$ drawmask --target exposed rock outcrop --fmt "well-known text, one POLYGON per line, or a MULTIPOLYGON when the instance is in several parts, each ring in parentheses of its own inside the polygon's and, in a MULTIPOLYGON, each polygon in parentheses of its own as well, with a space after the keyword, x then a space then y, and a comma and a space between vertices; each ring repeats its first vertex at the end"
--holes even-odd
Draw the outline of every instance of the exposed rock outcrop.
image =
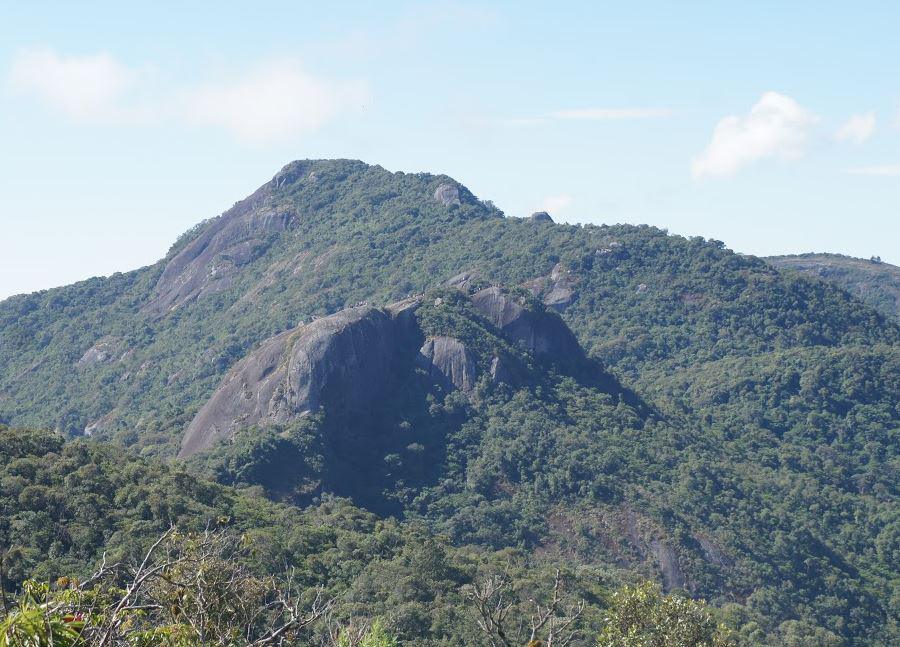
MULTIPOLYGON (((526 298, 507 294, 494 286, 467 297, 477 313, 497 329, 493 332, 473 333, 475 341, 432 327, 426 336, 417 310, 423 306, 424 295, 416 295, 381 308, 362 304, 270 337, 230 369, 211 398, 205 403, 186 430, 179 455, 183 458, 204 450, 249 425, 284 424, 324 407, 330 419, 333 415, 363 417, 377 411, 377 406, 414 375, 411 369, 415 365, 423 370, 429 382, 471 393, 482 374, 489 374, 492 381, 517 385, 529 380, 530 361, 507 347, 497 336, 502 336, 532 355, 543 356, 561 367, 585 366, 589 363, 571 332, 559 316, 539 307, 527 307, 526 298), (481 349, 480 354, 466 345, 481 349)), ((477 317, 466 304, 449 305, 439 296, 426 306, 457 308, 455 317, 477 317)))
POLYGON ((474 387, 477 377, 475 364, 467 351, 465 344, 452 337, 439 336, 426 340, 419 352, 418 363, 434 381, 441 383, 446 387, 453 386, 463 391, 469 391, 474 387))
POLYGON ((548 222, 552 223, 554 222, 552 218, 547 211, 538 211, 533 213, 532 213, 529 219, 533 222, 548 222))
POLYGON ((457 205, 461 204, 459 189, 456 185, 448 183, 443 183, 437 187, 434 193, 434 199, 444 205, 444 206, 457 205))
POLYGON ((664 530, 645 516, 641 515, 630 508, 626 508, 624 517, 625 535, 631 545, 643 559, 651 559, 655 561, 666 591, 686 587, 687 581, 678 558, 678 554, 664 537, 664 530))
POLYGON ((649 544, 650 552, 656 560, 661 574, 663 578, 664 586, 667 591, 684 588, 686 583, 686 579, 680 565, 677 553, 670 545, 663 541, 656 539, 652 539, 649 544))
POLYGON ((75 365, 80 368, 90 367, 95 365, 113 362, 121 355, 121 341, 113 337, 104 337, 84 352, 80 359, 75 362, 75 365))
POLYGON ((479 278, 478 272, 474 270, 467 271, 463 271, 447 280, 444 284, 448 287, 454 287, 466 292, 470 289, 470 288, 479 278))
POLYGON ((540 277, 527 282, 522 286, 529 290, 534 296, 541 299, 545 305, 561 312, 575 301, 578 278, 562 263, 558 263, 553 269, 549 275, 540 277))
POLYGON ((208 448, 217 441, 230 436, 241 427, 262 423, 283 423, 327 405, 343 412, 359 411, 374 404, 385 392, 389 385, 394 363, 398 357, 396 321, 385 311, 367 306, 348 309, 270 338, 230 370, 218 389, 189 425, 183 440, 180 456, 188 456, 208 448))
POLYGON ((118 409, 114 409, 98 419, 90 421, 87 423, 83 430, 83 435, 89 437, 98 432, 103 431, 110 427, 115 420, 118 414, 118 409))
POLYGON ((572 332, 558 316, 548 312, 531 310, 525 307, 518 298, 504 293, 499 287, 493 286, 472 294, 471 301, 478 311, 510 340, 529 352, 539 355, 548 355, 569 361, 583 357, 583 352, 572 332))
POLYGON ((270 198, 273 191, 294 180, 293 176, 302 171, 299 165, 288 165, 270 182, 217 218, 209 222, 200 233, 168 262, 156 285, 154 297, 142 310, 152 316, 160 316, 204 294, 229 288, 237 270, 256 259, 270 244, 272 236, 290 228, 296 216, 293 212, 276 207, 270 198))
POLYGON ((508 362, 500 357, 496 356, 491 359, 490 372, 491 378, 494 383, 504 382, 511 383, 515 382, 516 378, 514 374, 511 370, 508 362))

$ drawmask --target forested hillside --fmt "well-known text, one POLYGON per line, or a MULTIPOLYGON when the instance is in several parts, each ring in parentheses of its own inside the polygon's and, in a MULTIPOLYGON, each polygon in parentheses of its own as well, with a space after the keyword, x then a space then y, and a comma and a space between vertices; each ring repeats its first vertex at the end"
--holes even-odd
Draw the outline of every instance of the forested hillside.
POLYGON ((30 575, 49 577, 83 569, 106 549, 131 550, 173 521, 197 530, 212 517, 261 538, 267 552, 259 567, 330 559, 317 582, 388 622, 410 644, 442 644, 476 634, 458 593, 480 565, 513 563, 521 577, 542 580, 561 562, 587 578, 579 591, 597 601, 617 584, 644 577, 714 603, 747 644, 896 644, 900 513, 897 506, 897 438, 900 425, 900 330, 893 320, 837 285, 733 253, 719 241, 678 237, 648 226, 574 226, 506 216, 446 176, 394 173, 356 161, 294 161, 246 200, 186 233, 160 262, 150 267, 0 302, 0 421, 15 428, 54 428, 61 436, 6 430, 3 540, 7 544, 6 589, 30 575), (418 576, 410 552, 434 545, 449 569, 431 582, 410 584, 415 611, 391 614, 392 578, 418 576), (308 539, 321 521, 352 534, 308 539), (390 548, 373 543, 391 532, 390 548))
POLYGON ((815 276, 840 286, 886 316, 896 321, 900 320, 900 267, 884 262, 877 255, 867 260, 836 254, 810 254, 774 256, 765 260, 778 269, 794 270, 804 275, 815 276))

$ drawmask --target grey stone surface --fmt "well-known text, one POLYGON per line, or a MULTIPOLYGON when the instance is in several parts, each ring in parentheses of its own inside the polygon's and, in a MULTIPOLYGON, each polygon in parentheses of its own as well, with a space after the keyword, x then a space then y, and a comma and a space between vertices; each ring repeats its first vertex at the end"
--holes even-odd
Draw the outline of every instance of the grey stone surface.
POLYGON ((451 385, 463 391, 470 391, 474 386, 477 379, 476 368, 463 343, 453 337, 437 336, 426 340, 419 352, 418 363, 428 374, 431 378, 447 387, 451 385))
MULTIPOLYGON (((379 309, 364 303, 271 337, 233 366, 185 431, 179 456, 186 457, 207 449, 247 426, 288 423, 322 407, 332 415, 367 415, 398 385, 414 360, 432 382, 468 393, 474 389, 481 371, 489 372, 492 381, 516 384, 528 381, 527 369, 514 355, 497 354, 490 358, 490 366, 478 366, 475 355, 458 337, 436 335, 423 339, 416 313, 424 298, 418 294, 379 309)), ((557 314, 534 306, 527 307, 522 297, 507 295, 500 287, 490 287, 469 297, 474 308, 511 342, 526 351, 568 364, 586 359, 573 334, 557 314)))
POLYGON ((517 298, 504 293, 499 287, 494 286, 475 293, 471 297, 473 305, 484 317, 500 330, 503 335, 524 349, 538 355, 556 355, 563 359, 570 360, 581 358, 583 353, 575 337, 563 321, 556 315, 548 312, 532 311, 525 308, 517 298))
POLYGON ((74 364, 80 368, 85 368, 100 364, 109 363, 119 358, 120 354, 120 341, 113 337, 104 337, 84 352, 84 354, 74 364))
POLYGON ((536 278, 523 284, 534 296, 540 298, 544 304, 559 312, 563 311, 577 299, 576 289, 579 279, 561 263, 557 263, 548 275, 536 278))
POLYGON ((454 287, 467 292, 472 283, 479 278, 478 272, 474 270, 467 270, 469 271, 464 271, 448 279, 444 284, 449 287, 454 287))
POLYGON ((276 210, 270 203, 270 193, 287 182, 294 171, 287 167, 275 179, 219 217, 209 222, 196 237, 168 262, 156 285, 154 298, 142 310, 151 316, 159 317, 204 294, 229 288, 237 270, 256 259, 266 248, 272 235, 289 229, 296 216, 293 212, 276 210))
POLYGON ((456 185, 448 183, 443 183, 437 187, 434 193, 434 199, 444 205, 449 206, 454 204, 461 205, 459 190, 456 185))
POLYGON ((231 369, 213 395, 200 410, 186 431, 179 456, 188 456, 208 448, 216 442, 231 435, 241 427, 262 423, 284 423, 317 409, 324 404, 346 412, 363 409, 378 400, 387 389, 397 352, 394 320, 384 311, 367 306, 348 309, 270 338, 231 369))

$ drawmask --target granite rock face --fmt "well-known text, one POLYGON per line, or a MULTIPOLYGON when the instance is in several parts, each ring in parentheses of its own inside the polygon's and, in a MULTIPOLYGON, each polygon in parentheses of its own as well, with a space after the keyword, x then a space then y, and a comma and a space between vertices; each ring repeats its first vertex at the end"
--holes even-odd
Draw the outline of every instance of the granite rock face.
POLYGON ((457 339, 446 336, 438 336, 426 340, 419 352, 418 363, 420 367, 424 369, 430 378, 446 387, 453 386, 463 391, 471 391, 477 379, 477 369, 464 344, 457 339))
POLYGON ((84 353, 75 363, 76 367, 83 368, 90 367, 95 365, 109 363, 118 358, 121 354, 121 341, 113 337, 108 336, 101 339, 88 349, 84 353))
POLYGON ((474 270, 467 270, 469 271, 464 271, 448 279, 444 283, 445 286, 457 288, 465 292, 468 292, 471 286, 480 278, 478 272, 474 270))
POLYGON ((547 222, 552 223, 554 222, 552 218, 547 211, 539 211, 532 214, 529 219, 534 222, 547 222))
POLYGON ((347 412, 360 411, 374 404, 387 390, 398 353, 397 323, 387 312, 366 305, 345 310, 270 338, 231 369, 215 393, 198 413, 187 429, 179 455, 183 457, 192 455, 231 435, 240 428, 255 424, 284 423, 325 406, 347 412))
POLYGON ((288 166, 278 176, 216 219, 210 221, 200 233, 168 262, 156 284, 154 297, 142 310, 151 316, 160 317, 186 303, 206 294, 226 289, 230 286, 237 271, 260 256, 270 244, 272 236, 288 230, 295 220, 297 214, 276 207, 271 199, 272 193, 290 179, 298 169, 288 166))
POLYGON ((574 302, 577 297, 576 289, 578 284, 578 278, 560 262, 552 270, 549 275, 536 278, 523 284, 535 297, 540 298, 545 305, 561 312, 574 302))
POLYGON ((434 193, 434 199, 444 205, 444 206, 457 205, 461 204, 459 189, 456 185, 448 183, 443 183, 437 187, 434 193))
POLYGON ((497 327, 506 338, 533 354, 555 356, 569 361, 583 357, 583 352, 572 332, 560 318, 553 313, 529 310, 522 304, 520 299, 505 293, 499 287, 493 286, 475 293, 471 297, 472 303, 481 315, 497 327))

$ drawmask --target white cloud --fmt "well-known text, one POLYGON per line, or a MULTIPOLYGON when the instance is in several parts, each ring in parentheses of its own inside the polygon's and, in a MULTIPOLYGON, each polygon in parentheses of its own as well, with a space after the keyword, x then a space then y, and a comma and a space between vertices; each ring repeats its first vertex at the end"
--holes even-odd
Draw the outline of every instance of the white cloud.
POLYGON ((585 108, 581 109, 562 110, 554 112, 552 116, 557 119, 572 120, 623 120, 657 118, 665 117, 671 115, 671 110, 667 108, 585 108))
POLYGON ((876 117, 873 111, 867 113, 854 115, 838 129, 834 137, 839 141, 847 141, 859 144, 869 139, 875 131, 876 123, 876 117))
POLYGON ((253 142, 261 142, 316 130, 332 119, 340 112, 349 108, 360 108, 369 98, 364 85, 356 82, 333 82, 311 75, 294 59, 271 61, 258 66, 240 78, 204 85, 188 93, 186 104, 186 116, 191 123, 223 127, 242 139, 253 142))
POLYGON ((85 122, 116 122, 137 117, 137 109, 126 105, 126 95, 136 86, 138 74, 105 53, 82 56, 61 56, 49 48, 20 51, 14 56, 9 75, 9 81, 14 90, 35 95, 75 120, 85 122))
POLYGON ((763 94, 759 101, 754 105, 746 117, 729 116, 720 120, 714 130, 710 144, 692 163, 692 173, 695 178, 726 176, 733 175, 742 167, 765 158, 795 159, 803 155, 809 129, 818 120, 815 115, 801 106, 793 98, 771 91, 763 94))
POLYGON ((336 82, 309 74, 296 59, 284 59, 265 62, 236 77, 181 88, 156 84, 150 68, 130 68, 106 53, 81 56, 62 55, 48 48, 22 51, 15 55, 7 78, 13 91, 33 96, 78 122, 108 125, 123 124, 144 124, 163 121, 203 126, 220 126, 245 141, 262 142, 316 130, 347 108, 360 108, 369 99, 364 84, 356 82, 336 82))
POLYGON ((863 167, 848 169, 846 172, 850 174, 876 176, 900 176, 900 164, 895 165, 888 165, 863 167))
POLYGON ((573 200, 572 196, 568 194, 560 194, 545 198, 542 202, 539 211, 546 211, 552 214, 564 210, 572 204, 573 200))

